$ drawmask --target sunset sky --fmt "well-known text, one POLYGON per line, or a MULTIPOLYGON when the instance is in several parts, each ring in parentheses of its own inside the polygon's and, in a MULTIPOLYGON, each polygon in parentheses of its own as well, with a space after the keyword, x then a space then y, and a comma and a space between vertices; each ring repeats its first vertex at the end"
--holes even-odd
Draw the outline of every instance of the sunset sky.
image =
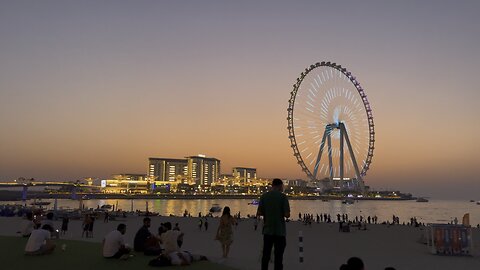
POLYGON ((256 167, 259 177, 305 178, 293 155, 287 131, 287 106, 294 81, 308 65, 321 61, 335 61, 350 70, 363 86, 372 106, 376 131, 376 147, 372 164, 364 181, 374 189, 398 189, 418 195, 439 198, 479 199, 480 181, 480 87, 478 82, 480 62, 480 1, 90 1, 32 1, 0 1, 0 182, 22 177, 50 180, 74 180, 87 176, 104 178, 114 173, 147 173, 148 157, 180 158, 202 153, 221 160, 222 172, 228 173, 234 165, 256 167))

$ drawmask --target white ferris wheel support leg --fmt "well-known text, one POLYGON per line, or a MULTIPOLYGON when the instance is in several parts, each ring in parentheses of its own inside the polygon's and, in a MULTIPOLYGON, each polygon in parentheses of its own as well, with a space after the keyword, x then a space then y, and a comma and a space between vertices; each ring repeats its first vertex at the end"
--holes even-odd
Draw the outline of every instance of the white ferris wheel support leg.
POLYGON ((349 139, 348 134, 345 127, 343 123, 341 123, 340 126, 340 132, 345 135, 345 141, 347 142, 347 146, 349 150, 350 156, 352 160, 357 178, 358 181, 360 186, 360 191, 363 193, 365 191, 364 187, 364 183, 360 173, 352 147, 349 139))
POLYGON ((331 134, 331 127, 329 127, 328 132, 327 143, 328 141, 328 148, 329 166, 329 172, 330 184, 332 188, 333 186, 333 168, 332 155, 332 151, 331 134))
POLYGON ((318 168, 320 164, 321 157, 324 149, 326 137, 327 135, 327 128, 325 128, 325 129, 321 143, 318 155, 316 161, 313 174, 313 180, 314 180, 318 179, 316 177, 318 172, 318 168))
MULTIPOLYGON (((341 192, 344 188, 344 147, 344 129, 340 128, 340 162, 339 166, 340 172, 340 190, 341 192)), ((340 125, 343 125, 341 122, 340 125)))

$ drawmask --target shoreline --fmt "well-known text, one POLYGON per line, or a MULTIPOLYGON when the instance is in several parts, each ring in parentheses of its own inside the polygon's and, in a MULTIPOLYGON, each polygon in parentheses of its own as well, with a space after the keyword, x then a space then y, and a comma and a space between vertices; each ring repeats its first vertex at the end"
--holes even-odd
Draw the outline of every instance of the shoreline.
MULTIPOLYGON (((172 194, 137 194, 133 195, 117 194, 93 193, 77 193, 77 201, 83 196, 89 197, 82 200, 95 199, 125 199, 129 200, 142 199, 162 199, 185 200, 201 200, 224 199, 257 199, 262 195, 244 195, 216 194, 214 195, 210 194, 194 195, 172 194)), ((72 198, 71 194, 61 193, 32 192, 27 195, 27 200, 36 199, 70 199, 72 198)), ((314 195, 312 196, 288 196, 288 200, 343 200, 349 197, 343 196, 344 197, 329 195, 314 195)), ((384 197, 380 198, 368 197, 364 197, 360 198, 352 198, 350 199, 361 201, 361 200, 376 201, 399 201, 416 200, 416 197, 384 197)), ((8 191, 10 192, 0 192, 0 201, 22 201, 21 192, 8 191)))

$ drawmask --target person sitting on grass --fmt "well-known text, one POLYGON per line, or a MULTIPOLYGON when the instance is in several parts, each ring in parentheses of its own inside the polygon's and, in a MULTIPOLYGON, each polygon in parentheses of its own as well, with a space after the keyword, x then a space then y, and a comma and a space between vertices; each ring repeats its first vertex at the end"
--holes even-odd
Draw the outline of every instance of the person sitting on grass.
POLYGON ((177 252, 180 251, 180 247, 183 242, 183 239, 184 233, 180 231, 174 230, 172 230, 172 226, 170 222, 165 222, 164 226, 166 230, 167 231, 160 235, 160 240, 163 245, 164 249, 164 253, 168 255, 169 254, 173 252, 177 252))
POLYGON ((54 250, 56 246, 51 240, 51 234, 53 231, 53 229, 49 224, 44 224, 41 229, 37 229, 32 231, 25 248, 25 255, 42 255, 51 254, 54 250))
POLYGON ((143 220, 143 225, 137 232, 134 239, 134 250, 138 252, 143 252, 146 256, 155 255, 159 255, 161 251, 160 245, 156 236, 152 234, 149 230, 151 223, 151 219, 146 216, 143 220))
POLYGON ((118 225, 116 230, 112 231, 106 235, 103 241, 103 256, 106 258, 128 258, 129 252, 130 254, 131 249, 126 246, 125 242, 124 237, 126 230, 126 225, 122 223, 118 225))

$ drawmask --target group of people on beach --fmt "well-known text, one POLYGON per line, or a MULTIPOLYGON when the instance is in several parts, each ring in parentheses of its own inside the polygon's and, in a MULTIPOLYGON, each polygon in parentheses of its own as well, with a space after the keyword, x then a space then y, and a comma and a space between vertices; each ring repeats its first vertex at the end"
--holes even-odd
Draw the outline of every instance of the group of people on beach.
POLYGON ((33 215, 34 214, 30 212, 26 214, 26 220, 22 226, 20 233, 22 237, 29 237, 25 247, 25 255, 42 255, 49 254, 53 252, 56 246, 54 242, 52 241, 52 237, 59 238, 59 230, 54 230, 53 221, 53 213, 47 214, 46 219, 42 222, 33 215))
MULTIPOLYGON (((109 259, 127 259, 134 256, 133 251, 149 256, 156 256, 148 264, 154 266, 188 265, 195 261, 208 259, 204 256, 191 253, 182 249, 184 235, 177 222, 174 227, 170 222, 161 223, 156 234, 150 231, 151 221, 150 217, 144 217, 142 225, 135 234, 133 248, 125 243, 125 235, 128 227, 123 223, 118 224, 116 229, 105 235, 102 244, 102 256, 109 259)), ((290 208, 288 198, 283 192, 283 182, 279 179, 273 179, 270 191, 263 194, 259 200, 254 226, 256 231, 259 218, 263 216, 263 225, 262 229, 263 243, 261 266, 261 270, 268 270, 272 249, 274 254, 274 270, 283 270, 283 255, 286 245, 286 222, 290 217, 290 208)), ((53 253, 56 244, 50 239, 59 236, 58 230, 55 230, 52 222, 53 214, 49 213, 46 220, 40 223, 31 213, 27 215, 27 221, 21 232, 22 236, 29 237, 25 249, 25 255, 40 255, 53 253)), ((239 213, 233 216, 229 207, 225 205, 215 235, 215 240, 219 241, 222 248, 222 259, 229 256, 230 248, 234 240, 234 228, 238 223, 239 213)), ((335 222, 329 214, 299 214, 299 220, 307 224, 314 222, 335 222)), ((341 224, 349 222, 378 223, 376 216, 365 218, 361 216, 350 219, 347 214, 336 214, 336 221, 341 224)), ((341 270, 351 270, 364 269, 363 263, 360 258, 353 257, 340 267, 341 270)), ((94 217, 87 215, 82 223, 83 233, 88 237, 93 237, 92 232, 94 217)), ((198 228, 208 230, 208 217, 201 217, 198 228)), ((62 233, 66 232, 68 225, 68 219, 62 219, 62 233)), ((400 224, 399 217, 393 216, 392 222, 387 224, 400 224)), ((410 223, 417 224, 416 219, 412 218, 410 223)), ((394 268, 385 268, 391 270, 394 268)))
MULTIPOLYGON (((180 249, 183 243, 183 238, 184 234, 180 230, 178 223, 172 229, 172 224, 169 222, 162 223, 158 229, 158 234, 154 234, 150 232, 151 220, 148 216, 143 219, 143 224, 135 234, 133 250, 138 253, 142 253, 147 256, 157 256, 148 263, 153 266, 188 265, 197 260, 206 260, 206 256, 195 255, 180 249)), ((112 231, 106 235, 103 241, 103 257, 108 258, 127 259, 133 256, 132 252, 132 248, 128 246, 125 242, 124 236, 126 232, 126 225, 122 223, 117 226, 117 229, 112 231)))
MULTIPOLYGON (((128 227, 123 223, 118 224, 116 229, 105 235, 102 244, 102 256, 109 259, 126 259, 135 256, 132 251, 141 252, 146 255, 157 256, 148 263, 153 266, 186 265, 199 260, 208 260, 205 256, 193 254, 181 249, 183 242, 184 233, 180 229, 178 222, 172 229, 172 224, 168 222, 162 223, 158 230, 158 234, 150 233, 151 220, 148 216, 143 219, 143 224, 135 234, 133 249, 125 243, 125 235, 128 227)), ((286 227, 285 222, 290 216, 290 209, 287 197, 283 192, 283 182, 279 179, 273 179, 271 190, 260 197, 257 213, 257 217, 263 217, 263 245, 261 269, 267 270, 269 264, 272 248, 274 252, 274 270, 283 270, 283 255, 286 245, 286 227)), ((42 222, 34 217, 31 213, 27 213, 27 219, 20 234, 24 237, 29 237, 25 249, 25 255, 43 255, 52 253, 57 248, 51 237, 59 237, 59 231, 54 229, 52 220, 53 213, 47 214, 47 219, 42 222)), ((215 240, 218 240, 222 248, 222 257, 227 259, 234 238, 233 234, 234 226, 238 224, 237 219, 231 215, 230 209, 227 205, 223 210, 215 236, 215 240)), ((93 225, 96 217, 86 214, 82 226, 82 236, 93 237, 93 225)), ((68 218, 62 219, 62 235, 68 230, 68 218)), ((208 218, 202 219, 202 224, 208 231, 208 218)), ((259 221, 256 218, 255 231, 259 221)), ((234 216, 240 218, 240 212, 234 216)))

